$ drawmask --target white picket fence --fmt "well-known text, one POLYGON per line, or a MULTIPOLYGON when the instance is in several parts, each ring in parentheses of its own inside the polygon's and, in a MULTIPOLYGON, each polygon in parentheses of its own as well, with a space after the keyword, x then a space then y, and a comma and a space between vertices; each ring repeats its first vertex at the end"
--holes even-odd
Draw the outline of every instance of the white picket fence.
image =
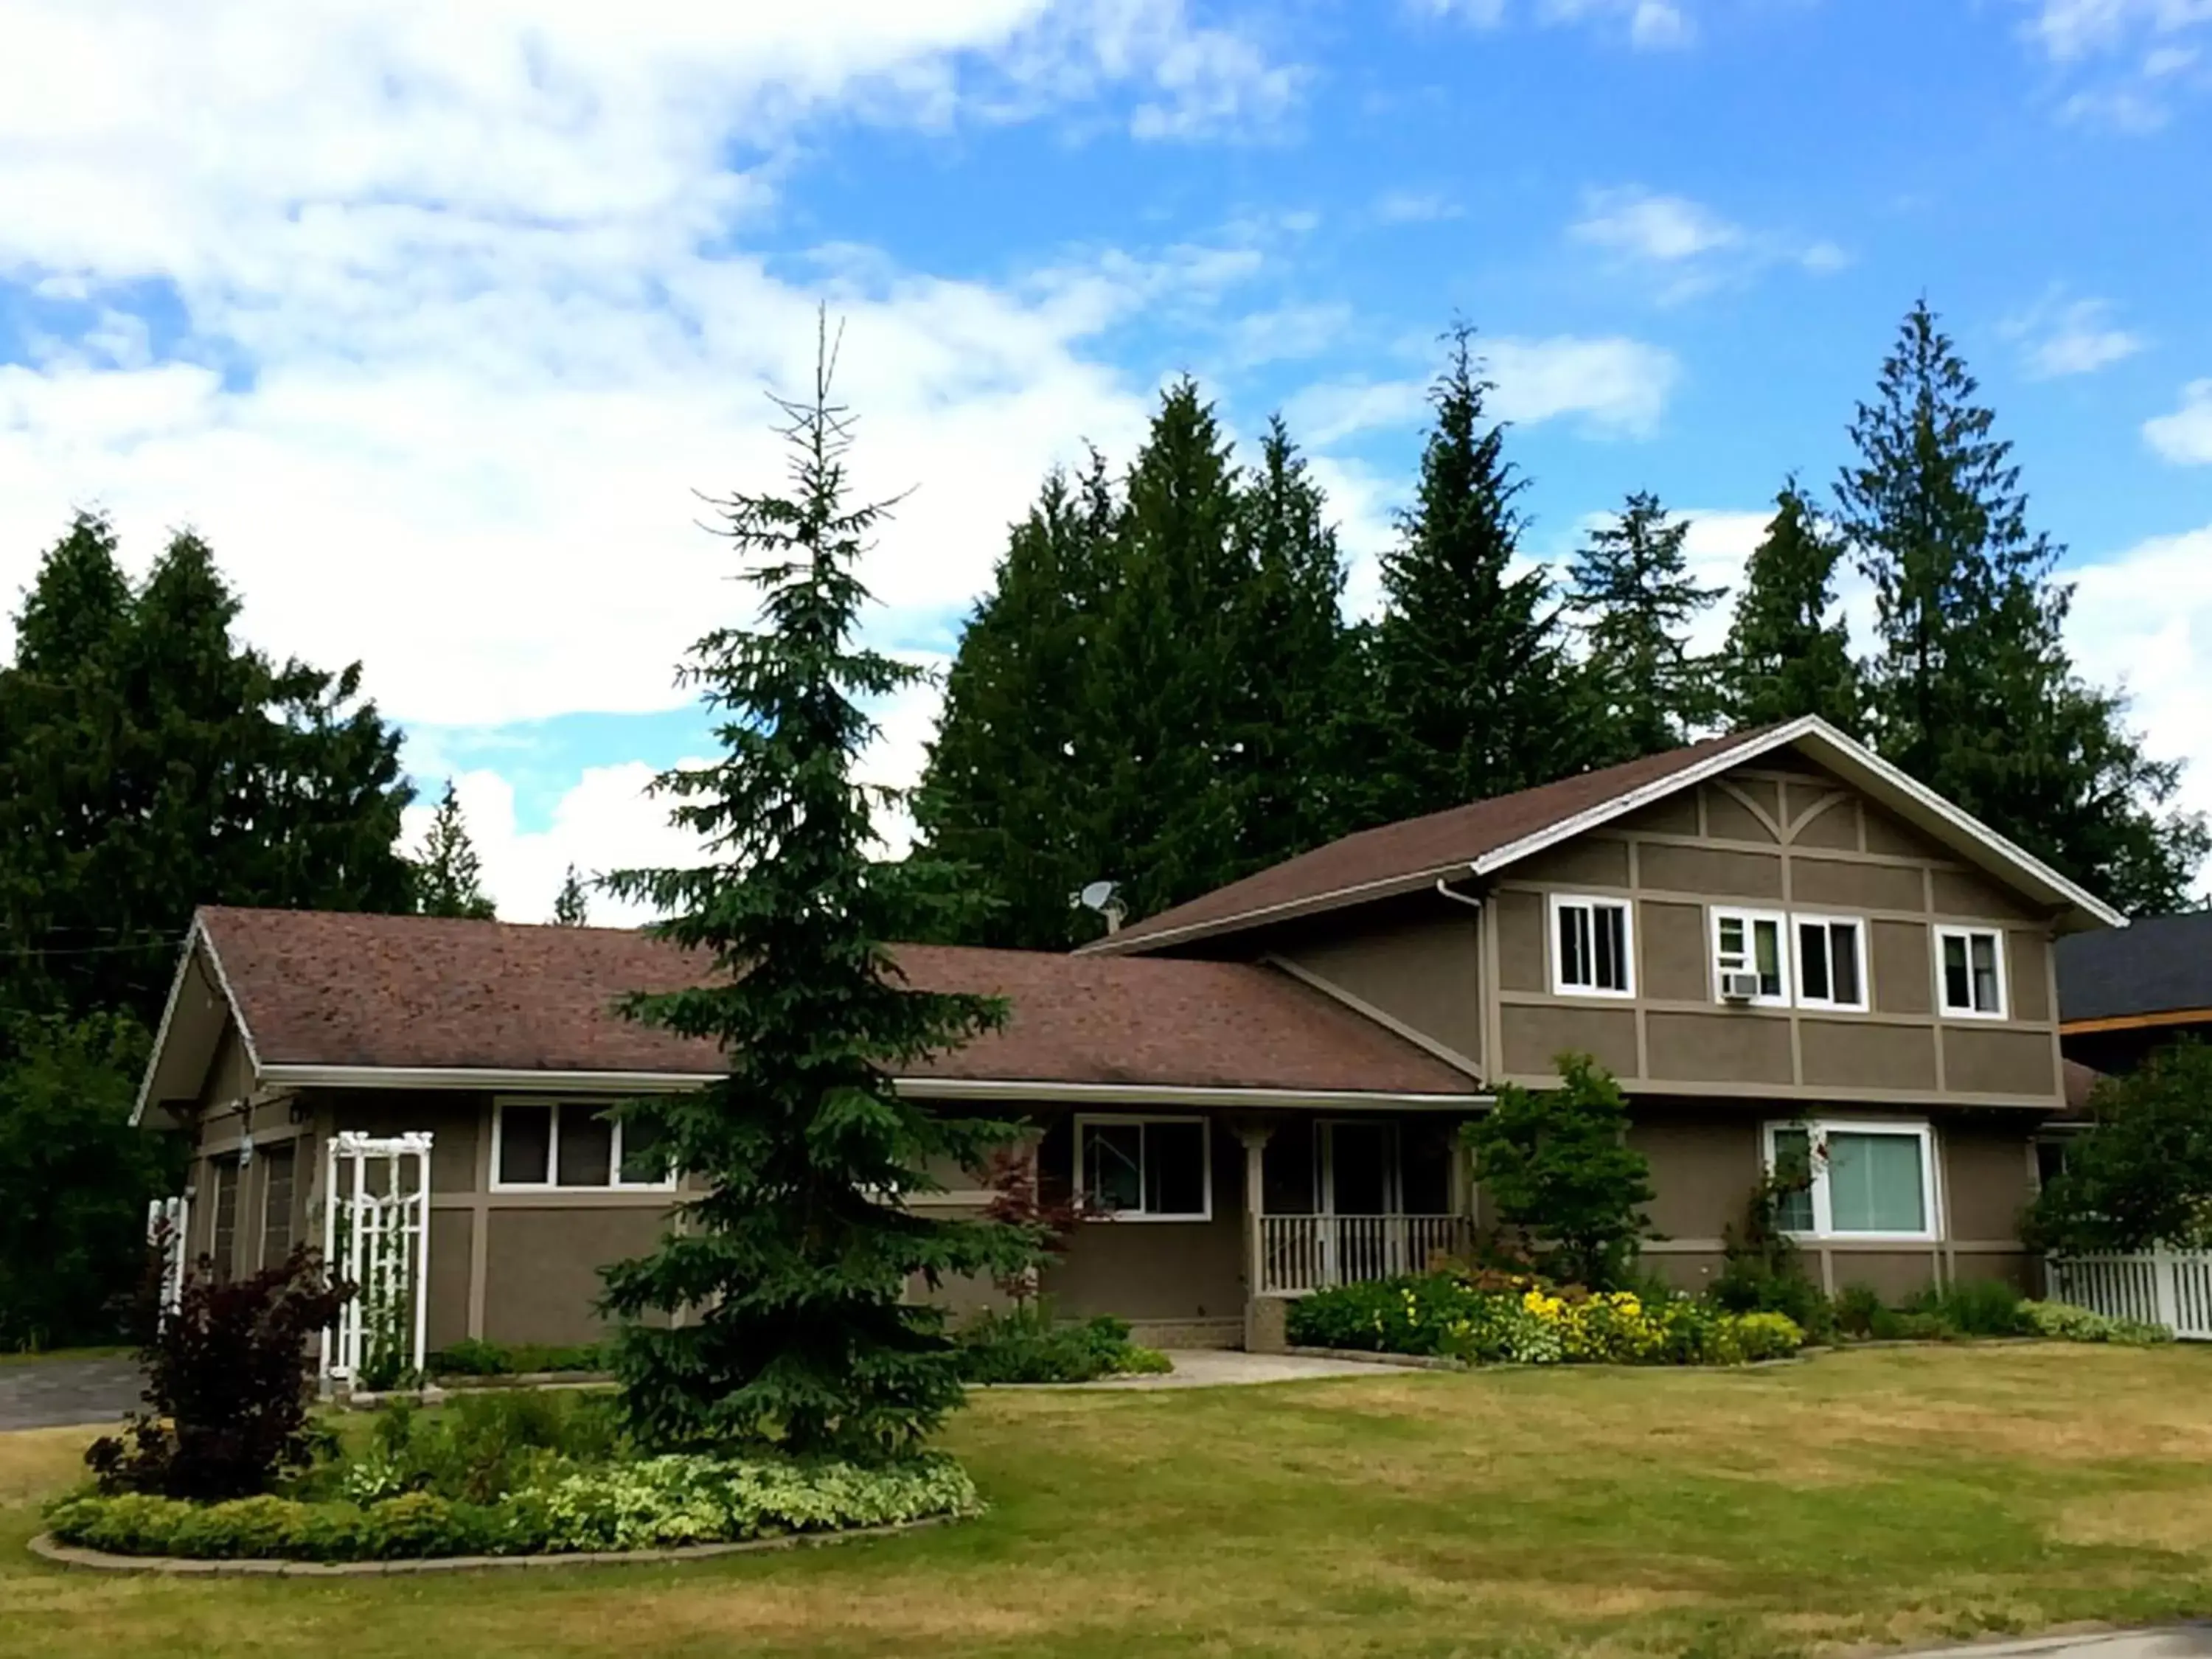
POLYGON ((1344 1284, 1377 1280, 1425 1270, 1432 1255, 1462 1250, 1466 1245, 1467 1218, 1451 1215, 1267 1215, 1260 1217, 1261 1293, 1272 1295, 1298 1294, 1344 1284))
POLYGON ((2089 1309, 2101 1315, 2164 1326, 2184 1340, 2212 1340, 2212 1252, 2156 1251, 2051 1259, 2047 1264, 2050 1298, 2089 1309))

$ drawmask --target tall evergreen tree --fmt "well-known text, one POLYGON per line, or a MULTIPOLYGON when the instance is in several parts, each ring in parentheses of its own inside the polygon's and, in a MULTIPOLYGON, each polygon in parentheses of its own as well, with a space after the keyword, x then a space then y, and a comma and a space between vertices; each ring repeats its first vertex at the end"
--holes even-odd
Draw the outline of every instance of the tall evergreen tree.
POLYGON ((425 835, 422 851, 415 866, 417 910, 423 915, 490 921, 496 914, 495 903, 482 890, 480 861, 469 836, 454 783, 450 778, 425 835))
POLYGON ((556 896, 552 920, 555 926, 581 927, 586 925, 588 919, 588 902, 586 887, 572 863, 568 866, 562 886, 556 896))
POLYGON ((1689 574, 1685 550, 1688 521, 1672 519, 1654 493, 1632 492, 1613 522, 1593 531, 1569 565, 1570 605, 1580 617, 1587 651, 1582 670, 1584 698, 1599 764, 1622 761, 1680 745, 1717 720, 1720 712, 1711 663, 1692 655, 1687 635, 1698 616, 1724 595, 1725 588, 1701 586, 1689 574))
POLYGON ((1225 882, 1300 853, 1338 834, 1352 805, 1346 781, 1354 769, 1334 744, 1341 708, 1353 684, 1341 606, 1346 570, 1323 495, 1279 415, 1268 422, 1257 465, 1245 481, 1233 532, 1239 591, 1231 665, 1242 680, 1232 686, 1226 773, 1236 822, 1235 842, 1214 875, 1225 882))
POLYGON ((2085 884, 2130 909, 2157 910, 2181 906, 2208 844, 2203 819, 2171 810, 2180 766, 2152 760, 2124 723, 2124 701, 2080 680, 2062 639, 2072 589, 2052 577, 2061 550, 2030 524, 2009 443, 1994 437, 1994 411, 1977 402, 1978 385, 1923 300, 1906 315, 1870 403, 1860 404, 1850 432, 1857 455, 1838 478, 1837 523, 1875 591, 1879 652, 1870 672, 1870 726, 1886 757, 2085 884))
POLYGON ((1860 734, 1864 720, 1864 689, 1850 647, 1848 623, 1837 611, 1833 575, 1843 550, 1791 477, 1776 496, 1777 509, 1761 542, 1750 556, 1723 657, 1722 703, 1731 722, 1741 729, 1814 714, 1847 733, 1860 734))
POLYGON ((951 1218, 912 1208, 911 1198, 939 1188, 930 1167, 975 1166, 1018 1133, 1013 1124, 953 1115, 895 1089, 893 1078, 994 1024, 1003 1011, 984 998, 926 993, 906 982, 884 942, 909 935, 922 895, 942 891, 941 872, 872 860, 872 812, 886 793, 853 781, 853 766, 875 731, 861 705, 914 684, 921 670, 853 642, 866 592, 855 569, 885 507, 848 502, 850 416, 830 400, 833 359, 824 342, 811 398, 780 404, 793 457, 787 494, 737 493, 717 507, 744 580, 761 593, 758 629, 718 628, 695 645, 685 672, 718 715, 719 762, 663 774, 655 787, 675 799, 672 817, 715 850, 719 860, 699 867, 629 870, 606 878, 607 889, 665 916, 656 935, 693 952, 711 977, 694 989, 630 996, 624 1011, 649 1025, 719 1045, 727 1073, 703 1089, 650 1098, 623 1108, 626 1145, 652 1146, 698 1183, 653 1254, 607 1269, 607 1307, 621 1318, 617 1361, 628 1426, 651 1447, 699 1446, 774 1437, 795 1452, 879 1453, 908 1448, 962 1400, 954 1350, 942 1334, 943 1311, 908 1297, 914 1280, 1013 1273, 1036 1257, 1033 1233, 1000 1222, 951 1218))
POLYGON ((1053 473, 1025 519, 1012 527, 993 586, 969 621, 947 678, 944 707, 914 803, 921 843, 927 856, 960 866, 988 902, 955 920, 958 942, 1035 949, 1064 949, 1094 933, 1070 907, 1069 894, 1102 874, 1097 799, 1108 753, 1087 716, 1091 653, 1095 645, 1118 508, 1099 455, 1077 480, 1053 473))
POLYGON ((1381 561, 1385 611, 1363 641, 1366 684, 1355 706, 1366 786, 1355 815, 1361 823, 1389 822, 1534 786, 1574 769, 1580 758, 1571 723, 1562 714, 1565 664, 1558 606, 1541 567, 1516 568, 1523 520, 1516 503, 1527 483, 1504 455, 1504 424, 1488 420, 1484 404, 1491 388, 1474 355, 1473 331, 1462 325, 1451 331, 1446 364, 1430 390, 1433 421, 1424 447, 1413 507, 1399 515, 1397 543, 1381 561))
POLYGON ((1141 918, 1217 886, 1238 867, 1235 842, 1239 824, 1233 762, 1247 670, 1237 660, 1246 582, 1238 531, 1244 507, 1241 478, 1210 405, 1188 379, 1169 388, 1129 473, 1083 711, 1098 759, 1097 846, 1109 863, 1093 873, 1118 880, 1130 913, 1141 918))

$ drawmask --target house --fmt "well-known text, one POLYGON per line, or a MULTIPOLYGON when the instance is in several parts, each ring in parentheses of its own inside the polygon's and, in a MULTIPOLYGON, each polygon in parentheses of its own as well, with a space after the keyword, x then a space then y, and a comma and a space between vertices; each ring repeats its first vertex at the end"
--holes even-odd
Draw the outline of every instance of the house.
MULTIPOLYGON (((1954 1278, 2030 1276, 2014 1221, 2035 1188, 2037 1129, 2064 1110, 2053 956, 2059 938, 2122 922, 2097 899, 1816 719, 1728 737, 1342 839, 1064 955, 902 946, 896 955, 915 984, 1007 997, 1010 1024, 899 1082, 917 1097, 986 1103, 1030 1123, 1041 1181, 1093 1208, 1044 1282, 1066 1312, 1120 1312, 1156 1342, 1279 1344, 1287 1299, 1330 1282, 1389 1276, 1466 1242, 1485 1218, 1457 1134, 1500 1084, 1546 1085, 1561 1052, 1589 1052, 1622 1079, 1656 1191, 1649 1260, 1686 1286, 1719 1269, 1724 1234, 1777 1155, 1814 1151, 1814 1181, 1786 1216, 1825 1284, 1869 1283, 1891 1296, 1954 1278)), ((141 1094, 141 1116, 195 1136, 191 1248, 243 1269, 317 1226, 337 1133, 428 1130, 428 1340, 567 1340, 589 1334, 598 1267, 654 1237, 671 1191, 599 1113, 611 1099, 697 1084, 715 1056, 612 1015, 613 997, 683 982, 688 963, 635 933, 405 918, 207 909, 195 921, 141 1094)), ((972 1179, 951 1171, 946 1205, 982 1202, 972 1179)))
POLYGON ((2154 1050, 2185 1037, 2212 1038, 2212 912, 2195 912, 2138 921, 2124 931, 2086 933, 2063 940, 2057 957, 2063 1046, 2069 1059, 2103 1074, 2133 1071, 2154 1050))

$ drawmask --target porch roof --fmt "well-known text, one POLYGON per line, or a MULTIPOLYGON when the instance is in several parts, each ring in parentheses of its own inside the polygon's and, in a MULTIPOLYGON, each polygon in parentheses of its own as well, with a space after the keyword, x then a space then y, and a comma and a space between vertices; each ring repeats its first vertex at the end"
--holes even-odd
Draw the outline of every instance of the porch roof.
MULTIPOLYGON (((207 908, 198 912, 179 975, 179 996, 205 981, 234 1022, 258 1081, 334 1079, 377 1087, 377 1075, 481 1073, 510 1087, 574 1077, 704 1079, 719 1070, 714 1048, 620 1018, 612 1005, 625 992, 676 988, 701 980, 699 960, 635 931, 349 914, 207 908)), ((1007 1027, 915 1068, 918 1082, 1015 1094, 1021 1085, 1478 1099, 1479 1084, 1464 1072, 1285 974, 1264 965, 1162 958, 1109 958, 925 945, 897 945, 895 958, 916 988, 1002 996, 1011 1005, 1007 1027)), ((165 1102, 196 1092, 208 1041, 175 1029, 180 998, 173 998, 141 1098, 165 1102)))

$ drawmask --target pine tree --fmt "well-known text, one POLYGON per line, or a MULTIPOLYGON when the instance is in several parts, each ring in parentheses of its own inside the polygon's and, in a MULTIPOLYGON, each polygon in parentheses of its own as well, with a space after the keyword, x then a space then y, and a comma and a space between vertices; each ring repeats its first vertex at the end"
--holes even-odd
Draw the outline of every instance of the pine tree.
POLYGON ((556 897, 552 919, 554 925, 568 927, 582 927, 588 923, 588 902, 585 884, 580 878, 576 868, 572 863, 567 868, 562 886, 556 897))
POLYGON ((1168 389, 1128 477, 1113 550, 1114 562, 1081 707, 1087 729, 1078 750, 1098 756, 1093 785, 1102 792, 1094 843, 1104 861, 1093 875, 1118 881, 1130 914, 1141 918, 1219 885, 1236 870, 1239 817, 1232 775, 1245 669, 1237 660, 1245 585, 1238 531, 1243 505, 1241 479, 1211 407, 1188 379, 1168 389))
POLYGON ((1234 530, 1239 587, 1231 665, 1241 679, 1232 687, 1225 775, 1237 829, 1215 876, 1225 882, 1305 851, 1337 834, 1350 807, 1346 779, 1352 769, 1333 745, 1341 707, 1351 687, 1350 662, 1340 604, 1346 573, 1324 496, 1279 415, 1271 420, 1261 441, 1260 461, 1245 483, 1234 530))
POLYGON ((1837 611, 1833 575, 1842 551, 1792 477, 1776 496, 1777 511, 1747 564, 1722 659, 1725 678, 1722 700, 1730 721, 1741 729, 1814 714, 1853 736, 1863 729, 1864 693, 1858 668, 1850 653, 1847 622, 1837 611))
POLYGON ((963 1398, 942 1310, 908 1299, 912 1282, 1015 1272, 1034 1257, 1035 1239, 1018 1227, 922 1212, 909 1200, 938 1188, 930 1167, 975 1167, 1018 1133, 1013 1124, 951 1115, 896 1091, 893 1077, 991 1027, 1003 1014, 988 999, 922 992, 904 982, 884 941, 904 936, 943 872, 872 861, 872 814, 885 793, 853 781, 853 766, 875 730, 861 705, 914 684, 921 670, 853 641, 866 593, 855 569, 887 507, 847 502, 851 416, 830 400, 834 359, 825 338, 810 398, 779 404, 793 456, 787 494, 737 493, 716 506, 744 580, 761 593, 758 629, 716 629, 695 645, 685 672, 718 715, 720 761, 661 775, 675 821, 716 849, 720 861, 698 867, 628 870, 607 877, 606 890, 665 916, 655 935, 693 952, 711 978, 694 989, 629 996, 624 1012, 648 1025, 719 1045, 727 1073, 703 1089, 641 1100, 622 1109, 627 1146, 653 1146, 696 1186, 654 1253, 606 1270, 606 1306, 622 1320, 616 1353, 628 1428, 648 1447, 696 1447, 774 1437, 795 1453, 884 1454, 909 1448, 963 1398))
POLYGON ((1066 949, 1093 933, 1070 906, 1069 895, 1101 874, 1096 818, 1104 751, 1095 741, 1085 704, 1111 540, 1118 512, 1102 459, 1095 453, 1080 479, 1051 474, 1026 519, 1012 526, 993 586, 968 623, 947 678, 945 703, 913 806, 925 854, 964 869, 967 884, 988 901, 957 921, 958 942, 1031 949, 1066 949))
POLYGON ((2062 639, 2072 589, 2052 578, 2061 550, 2030 526, 2010 444, 1994 436, 1995 413, 1975 401, 1979 388, 1923 300, 1908 313, 1881 374, 1875 401, 1859 405, 1850 431, 1857 455, 1838 480, 1837 524, 1875 591, 1879 652, 1869 673, 1870 725, 1881 753, 2074 878, 2127 908, 2153 911, 2182 906, 2208 845, 2203 819, 2171 810, 2181 768, 2150 759, 2124 723, 2124 700, 2080 680, 2062 639))
POLYGON ((482 890, 480 861, 469 836, 454 784, 450 778, 426 833, 422 851, 416 864, 416 906, 420 915, 477 920, 492 920, 496 914, 495 903, 482 890))
POLYGON ((1366 679, 1355 714, 1361 732, 1352 746, 1366 759, 1367 788, 1356 816, 1364 823, 1392 821, 1534 786, 1576 769, 1575 734, 1563 712, 1564 661, 1559 615, 1547 577, 1539 567, 1516 570, 1522 520, 1516 503, 1526 484, 1504 455, 1504 425, 1486 420, 1485 401, 1491 389, 1474 354, 1472 329, 1454 329, 1445 366, 1430 390, 1434 420, 1424 447, 1414 505, 1398 517, 1398 542, 1381 562, 1385 611, 1362 642, 1366 679))
POLYGON ((1685 550, 1688 521, 1673 520, 1655 494, 1633 491, 1614 521, 1594 530, 1569 566, 1570 606, 1580 617, 1587 650, 1581 677, 1596 763, 1616 763, 1678 746, 1715 721, 1720 712, 1711 663, 1692 656, 1687 635, 1697 617, 1727 591, 1699 586, 1689 574, 1685 550))

